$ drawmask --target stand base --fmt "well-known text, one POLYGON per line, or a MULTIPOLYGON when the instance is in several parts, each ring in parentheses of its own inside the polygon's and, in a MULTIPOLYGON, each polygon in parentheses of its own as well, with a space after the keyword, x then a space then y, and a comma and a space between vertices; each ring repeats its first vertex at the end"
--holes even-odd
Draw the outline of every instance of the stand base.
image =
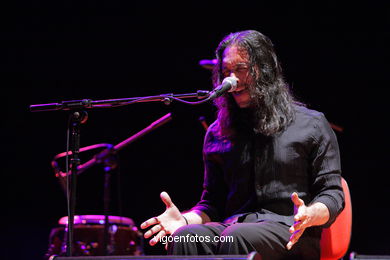
POLYGON ((390 255, 362 255, 355 253, 357 252, 352 252, 349 259, 351 260, 358 259, 375 260, 386 260, 384 259, 390 260, 390 255))
POLYGON ((129 259, 136 260, 152 259, 163 260, 261 260, 261 256, 256 252, 253 252, 247 255, 211 255, 189 256, 162 255, 137 256, 107 256, 75 257, 54 257, 50 260, 120 260, 118 259, 125 260, 129 259))

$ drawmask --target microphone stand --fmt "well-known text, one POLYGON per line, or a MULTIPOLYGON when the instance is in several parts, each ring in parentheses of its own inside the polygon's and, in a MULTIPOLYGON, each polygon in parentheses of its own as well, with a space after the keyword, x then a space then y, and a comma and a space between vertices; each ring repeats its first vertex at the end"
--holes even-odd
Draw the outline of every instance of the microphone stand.
MULTIPOLYGON (((190 104, 200 104, 207 101, 210 95, 210 91, 198 90, 197 93, 179 94, 166 94, 155 96, 102 100, 94 101, 90 99, 63 101, 60 103, 54 103, 30 105, 30 112, 37 112, 63 110, 70 110, 71 114, 69 118, 69 122, 71 130, 71 169, 70 174, 67 174, 68 214, 68 220, 66 234, 66 256, 72 256, 73 251, 74 216, 76 200, 76 178, 78 171, 82 172, 96 163, 96 158, 92 159, 79 169, 80 161, 79 157, 80 143, 80 125, 87 121, 88 115, 85 109, 115 107, 142 102, 161 101, 168 105, 174 100, 182 101, 183 98, 193 98, 204 99, 203 101, 193 102, 184 102, 190 104)), ((121 149, 126 145, 138 138, 139 136, 135 138, 130 138, 120 143, 114 148, 121 149)), ((108 211, 109 197, 109 190, 105 188, 104 203, 105 211, 108 211)), ((150 130, 154 127, 159 126, 165 119, 170 117, 170 113, 164 117, 150 126, 150 130)), ((109 213, 105 212, 105 234, 108 234, 109 223, 108 214, 109 213)), ((106 172, 106 187, 110 179, 110 173, 113 169, 109 167, 106 172)), ((104 243, 107 245, 107 236, 104 243)), ((143 132, 139 135, 141 136, 147 132, 143 132)), ((105 249, 107 253, 107 247, 105 249)))
POLYGON ((103 200, 104 210, 103 208, 104 216, 104 223, 103 242, 103 246, 105 255, 112 255, 115 249, 115 245, 109 244, 109 229, 110 225, 109 220, 110 207, 111 195, 111 177, 118 164, 115 147, 111 145, 109 148, 107 148, 94 157, 96 158, 96 163, 104 163, 104 170, 105 174, 104 179, 104 191, 103 200))
POLYGON ((79 154, 80 144, 80 125, 86 122, 88 116, 86 111, 82 111, 80 112, 76 111, 70 115, 69 121, 71 130, 71 167, 70 175, 67 175, 68 205, 68 214, 67 233, 66 242, 67 240, 66 253, 67 256, 72 256, 73 248, 73 233, 74 217, 76 198, 76 179, 78 167, 80 164, 79 154))

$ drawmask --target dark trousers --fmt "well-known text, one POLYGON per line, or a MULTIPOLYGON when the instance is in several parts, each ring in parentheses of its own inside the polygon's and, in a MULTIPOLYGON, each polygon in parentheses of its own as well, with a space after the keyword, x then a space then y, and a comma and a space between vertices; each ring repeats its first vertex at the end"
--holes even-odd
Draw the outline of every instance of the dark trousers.
POLYGON ((262 221, 255 223, 240 223, 228 224, 213 222, 205 224, 196 224, 184 226, 178 229, 172 236, 172 242, 168 246, 168 254, 177 255, 209 255, 213 254, 228 255, 246 255, 253 251, 257 251, 261 255, 263 260, 272 259, 320 259, 319 236, 311 236, 311 232, 307 229, 304 234, 291 250, 287 250, 286 246, 291 235, 289 232, 289 226, 280 222, 268 221, 262 221))

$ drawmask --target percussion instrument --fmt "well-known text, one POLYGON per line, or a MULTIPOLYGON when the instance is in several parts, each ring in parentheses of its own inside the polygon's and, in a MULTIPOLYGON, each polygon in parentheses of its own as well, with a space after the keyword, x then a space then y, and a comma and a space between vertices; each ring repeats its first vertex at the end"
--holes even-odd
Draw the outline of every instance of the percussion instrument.
MULTIPOLYGON (((108 237, 106 238, 107 244, 107 249, 104 248, 104 233, 105 215, 75 215, 74 220, 73 252, 72 256, 92 256, 115 255, 143 255, 143 237, 141 233, 134 224, 133 220, 129 218, 118 216, 108 216, 109 224, 108 237)), ((52 229, 49 238, 49 247, 45 257, 46 259, 50 259, 50 256, 66 255, 66 240, 67 216, 60 218, 59 222, 60 226, 52 229)))

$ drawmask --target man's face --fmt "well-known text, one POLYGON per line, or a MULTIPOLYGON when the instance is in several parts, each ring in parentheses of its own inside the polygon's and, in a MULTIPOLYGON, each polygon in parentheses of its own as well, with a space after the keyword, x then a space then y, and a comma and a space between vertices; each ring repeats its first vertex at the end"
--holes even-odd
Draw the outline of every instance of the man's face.
POLYGON ((249 90, 248 86, 254 83, 254 79, 249 72, 249 58, 247 52, 244 50, 240 50, 237 46, 233 45, 228 47, 224 50, 222 62, 222 72, 224 77, 237 77, 238 81, 236 90, 231 93, 237 104, 241 108, 245 108, 251 106, 251 99, 249 90))

